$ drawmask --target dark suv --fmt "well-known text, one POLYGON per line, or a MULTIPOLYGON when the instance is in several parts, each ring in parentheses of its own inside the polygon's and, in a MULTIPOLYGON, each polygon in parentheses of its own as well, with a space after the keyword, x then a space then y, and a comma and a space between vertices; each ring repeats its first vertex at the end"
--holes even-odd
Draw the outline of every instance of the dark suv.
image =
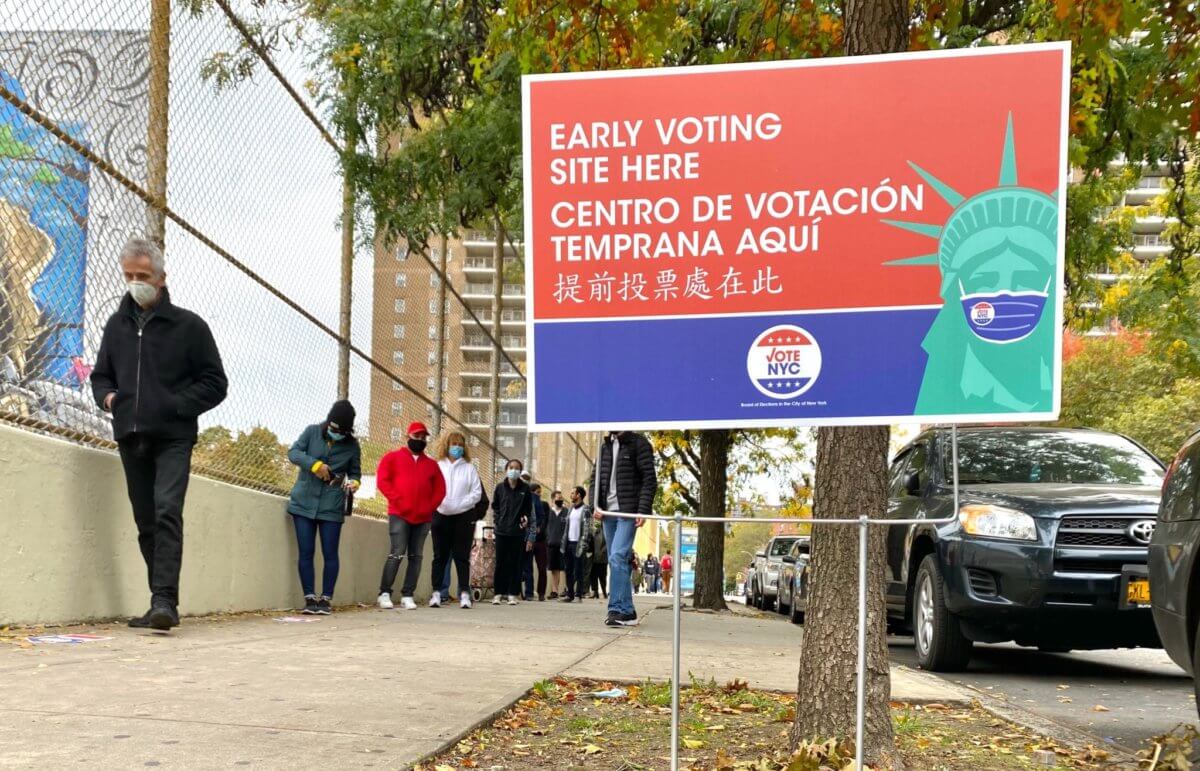
POLYGON ((889 573, 888 604, 891 624, 913 629, 919 666, 938 672, 966 668, 973 643, 1013 642, 1050 651, 1160 645, 1149 609, 1147 546, 1158 506, 1163 466, 1150 452, 1126 437, 1094 430, 1009 427, 959 429, 960 503, 956 513, 953 504, 950 429, 927 430, 900 452, 891 466, 888 517, 898 519, 943 519, 956 515, 950 524, 887 527, 889 573))
POLYGON ((1196 558, 1200 547, 1200 499, 1196 493, 1200 478, 1200 433, 1195 433, 1186 441, 1171 465, 1164 483, 1162 501, 1150 548, 1150 583, 1154 618, 1166 651, 1177 664, 1195 677, 1200 670, 1200 590, 1200 561, 1196 558))

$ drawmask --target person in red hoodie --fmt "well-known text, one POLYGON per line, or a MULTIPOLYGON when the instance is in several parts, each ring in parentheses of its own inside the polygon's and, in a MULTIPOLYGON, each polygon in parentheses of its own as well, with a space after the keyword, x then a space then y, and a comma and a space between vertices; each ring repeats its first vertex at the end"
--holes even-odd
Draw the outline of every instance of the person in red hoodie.
POLYGON ((391 451, 382 457, 377 468, 377 489, 388 499, 390 551, 384 565, 378 601, 379 608, 390 609, 394 607, 391 594, 403 557, 407 553, 408 563, 401 592, 401 609, 417 608, 413 596, 420 573, 425 540, 429 533, 433 516, 446 494, 444 478, 437 463, 424 453, 429 433, 424 423, 414 422, 408 426, 407 448, 391 451))

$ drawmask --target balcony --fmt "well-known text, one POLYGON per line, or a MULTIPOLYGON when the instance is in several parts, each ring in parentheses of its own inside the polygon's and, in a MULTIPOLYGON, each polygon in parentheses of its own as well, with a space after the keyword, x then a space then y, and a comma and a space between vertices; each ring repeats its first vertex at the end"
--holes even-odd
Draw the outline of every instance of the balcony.
POLYGON ((464 260, 463 270, 469 272, 475 272, 494 273, 494 259, 490 257, 474 256, 469 256, 464 260))
MULTIPOLYGON (((524 325, 526 318, 524 309, 504 309, 501 313, 501 322, 502 326, 517 326, 524 325)), ((475 311, 475 315, 481 323, 491 324, 494 318, 494 314, 489 310, 475 311)), ((475 320, 465 315, 461 320, 464 325, 477 326, 475 320)))
MULTIPOLYGON (((459 400, 470 402, 491 402, 491 390, 489 386, 484 384, 468 384, 460 390, 459 400)), ((505 403, 524 403, 527 399, 527 393, 525 389, 521 388, 511 391, 506 387, 502 386, 500 393, 500 402, 505 403)))

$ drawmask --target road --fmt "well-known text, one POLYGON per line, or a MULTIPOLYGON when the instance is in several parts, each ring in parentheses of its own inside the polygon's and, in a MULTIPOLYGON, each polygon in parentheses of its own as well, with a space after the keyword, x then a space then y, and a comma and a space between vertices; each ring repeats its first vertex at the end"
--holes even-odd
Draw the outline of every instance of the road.
MULTIPOLYGON (((1170 731, 1180 723, 1199 724, 1191 679, 1160 650, 1134 649, 1077 652, 1068 654, 1047 654, 1008 644, 1000 645, 977 645, 968 671, 940 677, 1010 703, 1042 717, 1124 747, 1136 749, 1148 738, 1170 731), (1097 711, 1098 705, 1110 711, 1097 711)), ((917 667, 912 637, 891 637, 888 642, 893 663, 917 667)), ((782 615, 767 613, 785 624, 782 615)))

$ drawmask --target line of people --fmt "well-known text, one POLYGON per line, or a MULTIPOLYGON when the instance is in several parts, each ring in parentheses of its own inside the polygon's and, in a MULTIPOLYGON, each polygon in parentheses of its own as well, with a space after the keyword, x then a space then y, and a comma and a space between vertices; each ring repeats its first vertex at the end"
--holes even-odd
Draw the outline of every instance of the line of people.
MULTIPOLYGON (((491 511, 494 525, 496 603, 516 604, 518 598, 575 602, 587 595, 608 597, 607 626, 627 626, 639 623, 632 599, 635 572, 647 574, 653 591, 659 571, 670 587, 670 559, 638 561, 632 549, 635 533, 649 514, 658 484, 650 444, 642 434, 614 430, 605 437, 596 462, 593 507, 583 486, 570 490, 569 503, 555 490, 549 507, 519 459, 510 461, 489 502, 462 433, 450 432, 443 438, 436 461, 426 453, 430 431, 421 422, 409 425, 406 446, 384 454, 377 468, 377 486, 388 502, 389 550, 382 570, 378 606, 393 609, 392 590, 406 558, 399 607, 412 610, 427 537, 433 535, 432 607, 449 601, 450 567, 455 566, 460 607, 471 608, 470 557, 476 523, 491 511)), ((179 581, 183 547, 183 509, 200 416, 225 400, 228 383, 214 338, 201 317, 171 303, 162 251, 153 241, 131 238, 117 259, 128 291, 106 325, 91 380, 95 403, 111 414, 151 593, 150 610, 128 622, 131 627, 167 630, 178 625, 179 581)), ((362 479, 362 449, 354 433, 355 407, 343 399, 332 406, 323 422, 306 427, 287 452, 298 473, 287 504, 298 547, 298 572, 307 613, 329 614, 340 566, 338 555, 342 528, 362 479), (324 565, 320 595, 316 591, 315 552, 319 540, 324 565)))

